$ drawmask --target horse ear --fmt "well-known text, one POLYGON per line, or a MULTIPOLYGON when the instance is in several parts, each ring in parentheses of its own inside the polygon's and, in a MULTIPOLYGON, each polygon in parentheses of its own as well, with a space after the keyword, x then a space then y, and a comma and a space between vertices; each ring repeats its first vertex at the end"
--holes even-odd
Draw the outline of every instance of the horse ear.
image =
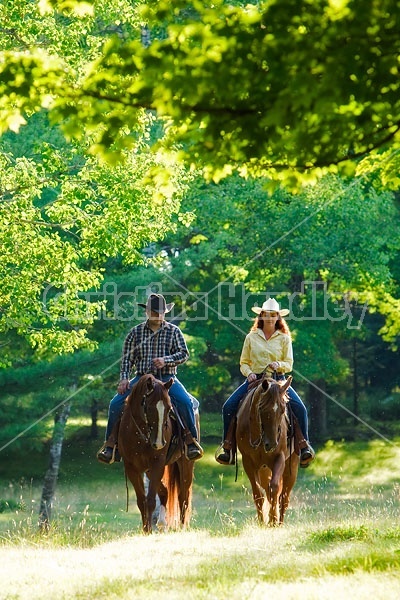
POLYGON ((173 378, 171 377, 169 381, 165 383, 164 384, 164 388, 168 391, 174 382, 173 378))
POLYGON ((287 379, 283 385, 282 388, 283 393, 285 393, 290 386, 293 378, 289 375, 287 379))
POLYGON ((261 384, 264 390, 268 390, 269 386, 269 382, 266 378, 264 379, 263 380, 261 384))

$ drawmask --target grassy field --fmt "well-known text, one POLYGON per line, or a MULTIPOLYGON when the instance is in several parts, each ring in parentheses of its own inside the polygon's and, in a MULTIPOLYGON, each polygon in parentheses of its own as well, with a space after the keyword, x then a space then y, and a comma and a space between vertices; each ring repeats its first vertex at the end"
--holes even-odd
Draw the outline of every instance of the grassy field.
POLYGON ((140 519, 132 489, 127 514, 125 482, 122 465, 105 466, 97 463, 93 456, 98 445, 77 439, 65 447, 50 532, 44 536, 37 532, 37 516, 43 472, 46 467, 44 455, 3 463, 0 475, 0 585, 0 599, 115 599, 191 598, 200 599, 264 599, 269 597, 291 599, 350 598, 399 598, 400 552, 400 444, 398 439, 390 443, 381 441, 328 443, 318 451, 317 459, 310 468, 300 471, 285 525, 280 528, 262 528, 257 525, 249 485, 240 464, 237 483, 234 468, 221 467, 214 460, 215 443, 205 440, 206 456, 195 467, 194 508, 190 530, 145 536, 140 532, 140 519))

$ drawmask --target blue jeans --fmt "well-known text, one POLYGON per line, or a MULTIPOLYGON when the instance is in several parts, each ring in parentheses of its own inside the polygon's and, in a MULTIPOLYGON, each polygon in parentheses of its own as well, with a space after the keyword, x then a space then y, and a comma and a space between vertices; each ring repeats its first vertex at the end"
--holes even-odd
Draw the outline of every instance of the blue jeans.
MULTIPOLYGON (((249 383, 246 379, 232 394, 226 401, 223 406, 222 412, 223 416, 224 428, 223 438, 225 441, 231 419, 236 415, 241 399, 247 394, 249 383)), ((289 403, 298 422, 304 437, 308 442, 308 419, 307 410, 304 404, 294 389, 290 386, 287 391, 289 398, 289 403)), ((285 379, 279 376, 279 380, 283 380, 285 379)))
MULTIPOLYGON (((159 378, 164 382, 168 381, 171 377, 175 380, 168 392, 173 404, 177 409, 185 424, 194 438, 198 438, 195 422, 194 411, 194 406, 192 398, 183 385, 176 376, 164 375, 159 378)), ((123 394, 117 393, 110 402, 108 416, 108 421, 106 431, 106 441, 110 435, 115 424, 121 416, 125 400, 130 393, 132 387, 141 377, 137 375, 130 381, 128 390, 123 394)))

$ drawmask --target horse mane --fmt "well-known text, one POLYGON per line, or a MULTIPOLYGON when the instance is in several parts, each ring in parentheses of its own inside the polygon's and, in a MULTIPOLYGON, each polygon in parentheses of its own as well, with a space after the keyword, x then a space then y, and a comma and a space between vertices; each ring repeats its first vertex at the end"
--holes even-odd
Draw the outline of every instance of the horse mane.
POLYGON ((139 380, 133 385, 130 394, 126 400, 126 404, 132 404, 134 400, 142 400, 142 398, 148 394, 150 388, 149 387, 150 383, 154 391, 159 391, 161 395, 167 394, 168 398, 170 398, 162 382, 156 378, 153 374, 149 373, 141 376, 139 380))

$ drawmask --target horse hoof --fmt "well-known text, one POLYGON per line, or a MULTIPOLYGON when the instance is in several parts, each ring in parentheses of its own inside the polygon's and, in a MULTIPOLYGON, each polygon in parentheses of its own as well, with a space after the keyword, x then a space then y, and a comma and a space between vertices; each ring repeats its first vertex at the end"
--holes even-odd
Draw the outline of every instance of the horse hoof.
POLYGON ((158 521, 157 524, 157 528, 160 533, 162 533, 166 531, 167 529, 167 523, 164 521, 158 521))

